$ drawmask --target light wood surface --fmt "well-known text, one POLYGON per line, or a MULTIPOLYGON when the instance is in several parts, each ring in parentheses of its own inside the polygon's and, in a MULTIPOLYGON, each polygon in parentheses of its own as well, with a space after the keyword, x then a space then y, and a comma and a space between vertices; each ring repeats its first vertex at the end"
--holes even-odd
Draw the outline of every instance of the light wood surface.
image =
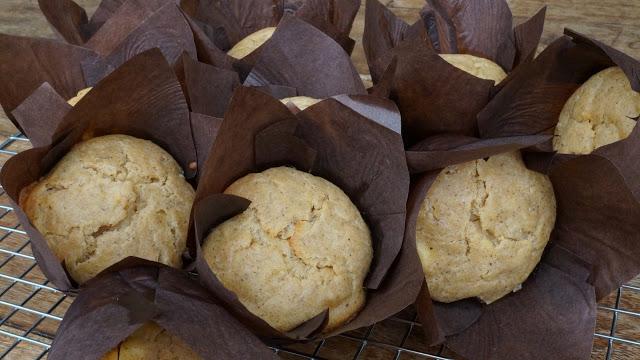
MULTIPOLYGON (((562 28, 568 27, 596 38, 640 59, 640 0, 508 0, 518 24, 531 15, 547 3, 547 20, 541 46, 545 46, 562 34, 562 28)), ((0 32, 28 36, 55 37, 38 8, 37 0, 0 0, 0 32)), ((357 351, 358 342, 347 338, 331 338, 318 354, 325 358, 339 358, 357 351)), ((615 330, 616 335, 640 343, 640 317, 619 313, 615 330)), ((383 0, 393 11, 408 22, 414 22, 425 0, 383 0)), ((364 26, 364 1, 354 26, 352 37, 358 40, 353 58, 359 72, 368 73, 363 50, 360 42, 364 26)), ((370 339, 388 343, 401 334, 398 323, 384 322, 373 329, 370 339)), ((614 342, 610 359, 640 359, 640 346, 614 342)), ((640 291, 624 289, 620 298, 620 308, 640 313, 640 291)), ((613 315, 612 311, 600 310, 598 316, 597 333, 610 335, 613 315)), ((384 349, 371 346, 365 351, 364 358, 379 359, 392 359, 395 354, 384 349)), ((607 341, 596 337, 592 359, 605 359, 607 355, 607 341)), ((0 118, 0 139, 17 131, 2 114, 0 118)), ((12 262, 1 268, 2 272, 16 274, 23 271, 19 262, 12 262)), ((33 305, 44 310, 58 299, 53 294, 33 305)), ((91 13, 101 0, 75 0, 91 13)), ((419 337, 413 332, 406 342, 416 350, 426 350, 420 346, 419 337)), ((38 356, 26 345, 20 344, 22 360, 38 356)), ((14 294, 1 300, 21 303, 23 295, 17 286, 14 294)), ((17 326, 29 324, 33 320, 20 316, 11 318, 17 326)), ((617 294, 613 294, 602 302, 602 306, 614 307, 617 294)), ((54 330, 54 323, 44 322, 40 327, 45 334, 54 330)), ((302 352, 315 348, 315 344, 297 345, 302 352)), ((69 300, 56 309, 56 315, 62 315, 68 304, 69 300)), ((28 273, 36 278, 43 276, 35 269, 28 273)), ((640 277, 630 284, 640 288, 640 277)), ((18 243, 25 239, 13 234, 18 243)), ((414 358, 405 354, 401 358, 414 358)), ((284 354, 282 358, 295 358, 284 354)), ((2 310, 0 316, 6 315, 2 310)))

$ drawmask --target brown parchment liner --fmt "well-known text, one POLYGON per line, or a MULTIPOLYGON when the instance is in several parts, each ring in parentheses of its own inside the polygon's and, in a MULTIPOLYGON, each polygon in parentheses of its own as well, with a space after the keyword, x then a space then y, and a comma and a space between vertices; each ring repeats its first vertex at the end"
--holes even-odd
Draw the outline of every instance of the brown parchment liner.
MULTIPOLYGON (((85 11, 72 1, 43 1, 39 4, 43 12, 53 26, 69 43, 46 39, 0 35, 0 44, 4 50, 0 56, 0 102, 9 117, 17 127, 24 131, 24 127, 17 121, 12 113, 35 89, 47 81, 65 100, 73 97, 80 90, 93 85, 130 58, 151 48, 158 47, 171 64, 181 61, 181 56, 185 53, 194 59, 215 66, 219 74, 232 68, 198 30, 172 0, 103 0, 91 20, 87 20, 85 11)), ((218 75, 213 79, 217 85, 228 86, 230 74, 218 75)), ((218 111, 214 116, 222 116, 217 102, 218 111)))
MULTIPOLYGON (((270 41, 263 45, 257 62, 245 80, 243 85, 253 87, 279 99, 296 96, 306 96, 318 99, 332 98, 364 116, 400 134, 400 116, 395 105, 385 100, 375 98, 386 98, 383 90, 378 89, 373 96, 368 96, 363 84, 348 54, 331 38, 307 23, 295 17, 287 16, 280 23, 270 41)), ((290 102, 287 106, 295 113, 301 111, 290 102)))
POLYGON ((175 72, 179 79, 191 110, 193 112, 218 118, 222 118, 235 88, 240 86, 239 78, 237 73, 228 69, 220 68, 195 60, 185 52, 178 60, 174 66, 175 72))
POLYGON ((48 358, 54 360, 81 359, 98 360, 148 321, 153 321, 182 340, 204 359, 238 359, 238 354, 251 359, 277 359, 276 355, 220 305, 213 301, 210 294, 186 273, 157 263, 130 257, 107 269, 85 284, 65 315, 48 354, 48 358))
MULTIPOLYGON (((225 53, 241 40, 250 34, 266 27, 272 27, 277 25, 285 14, 291 14, 311 24, 334 39, 350 54, 356 42, 348 37, 360 4, 360 0, 232 0, 221 2, 210 0, 180 0, 181 6, 188 15, 193 18, 214 45, 225 53)), ((250 64, 254 61, 254 54, 250 54, 243 62, 250 64)), ((254 53, 260 53, 258 48, 254 53)))
POLYGON ((340 94, 367 94, 365 88, 349 56, 334 40, 311 25, 293 16, 287 16, 281 21, 271 39, 263 46, 255 64, 245 80, 243 85, 252 86, 258 86, 277 85, 295 88, 299 96, 305 96, 321 99, 340 94))
MULTIPOLYGON (((191 112, 191 126, 197 152, 198 168, 201 168, 212 144, 226 107, 235 87, 239 86, 238 75, 234 72, 209 65, 193 60, 188 54, 184 53, 174 66, 174 70, 179 80, 191 112)), ((12 117, 30 140, 34 147, 40 147, 52 143, 53 130, 71 107, 47 81, 38 88, 12 112, 12 117)), ((71 64, 60 73, 74 74, 74 68, 71 64)), ((57 46, 68 47, 68 45, 57 42, 57 46)), ((62 91, 70 86, 62 86, 62 91)), ((1 72, 7 74, 10 72, 1 72)))
POLYGON ((174 1, 130 0, 120 7, 114 16, 110 18, 90 40, 87 45, 103 56, 93 62, 87 61, 83 63, 83 68, 87 82, 91 85, 98 81, 132 57, 152 48, 159 48, 169 63, 173 63, 181 56, 183 52, 187 52, 192 58, 197 59, 197 52, 191 28, 184 16, 174 1), (157 2, 165 4, 157 8, 153 7, 154 11, 141 20, 126 18, 130 13, 130 9, 123 9, 132 3, 144 3, 147 7, 150 3, 157 2), (122 22, 136 27, 126 34, 119 33, 126 28, 122 22), (124 14, 119 14, 126 10, 124 14))
MULTIPOLYGON (((505 136, 523 134, 552 134, 563 106, 576 89, 593 75, 611 66, 619 66, 627 75, 634 90, 640 91, 640 62, 602 43, 566 29, 567 36, 561 37, 548 47, 535 61, 516 72, 500 93, 478 117, 482 136, 505 136)), ((628 222, 621 222, 608 233, 601 233, 608 227, 589 229, 590 236, 580 232, 580 227, 563 227, 566 237, 573 239, 564 245, 595 266, 591 280, 596 288, 597 298, 601 299, 640 272, 640 249, 634 241, 637 232, 634 228, 638 220, 629 218, 628 222), (603 248, 597 250, 578 247, 581 242, 601 238, 618 239, 607 248, 605 239, 601 240, 603 248)), ((592 155, 578 157, 592 159, 599 157, 606 159, 615 174, 623 178, 624 188, 612 188, 611 192, 628 193, 632 203, 640 201, 639 164, 636 157, 639 150, 637 126, 629 138, 597 149, 592 155)), ((548 154, 548 164, 561 162, 573 156, 548 154)), ((615 224, 616 213, 608 211, 604 213, 615 224)), ((593 178, 597 177, 603 171, 594 171, 593 178)), ((630 209, 619 215, 633 214, 630 209)), ((603 200, 603 204, 610 203, 603 200)))
MULTIPOLYGON (((556 226, 540 263, 518 292, 512 293, 489 305, 482 304, 476 299, 467 299, 447 304, 431 301, 426 282, 416 303, 428 344, 445 343, 446 347, 466 359, 511 359, 515 356, 521 359, 535 359, 558 358, 586 359, 590 356, 596 313, 596 292, 590 280, 591 264, 570 248, 565 247, 567 235, 564 227, 579 224, 606 228, 608 233, 621 223, 612 224, 600 213, 603 206, 619 210, 621 193, 608 201, 607 183, 616 182, 621 185, 619 173, 607 171, 606 180, 592 180, 590 175, 594 170, 594 163, 569 161, 555 165, 550 174, 557 200, 557 219, 556 226), (603 193, 587 198, 583 194, 598 188, 604 187, 603 193)), ((414 164, 412 171, 426 171, 416 175, 409 201, 407 225, 407 238, 415 242, 415 228, 420 207, 428 190, 442 167, 530 147, 549 140, 550 136, 538 135, 490 139, 477 139, 450 135, 428 139, 407 152, 408 162, 414 164)), ((581 243, 584 248, 599 249, 599 243, 581 243)), ((637 203, 635 215, 640 210, 637 203)))
MULTIPOLYGON (((38 135, 34 139, 52 139, 49 143, 34 143, 35 148, 22 152, 7 161, 0 174, 0 182, 12 201, 19 219, 30 238, 34 255, 44 274, 62 291, 75 292, 77 287, 64 270, 64 265, 53 255, 42 234, 33 227, 19 206, 19 194, 24 188, 44 175, 77 143, 89 138, 110 134, 125 134, 149 140, 162 147, 172 155, 184 170, 186 178, 194 178, 197 168, 196 142, 193 138, 188 107, 179 82, 159 50, 153 49, 136 56, 98 83, 75 107, 49 114, 61 117, 47 122, 41 122, 39 127, 28 129, 27 133, 38 135)), ((63 99, 55 99, 46 83, 36 93, 44 92, 49 94, 44 99, 54 98, 54 106, 42 101, 26 101, 20 113, 33 119, 30 123, 36 123, 42 107, 57 106, 63 99)))
POLYGON ((75 96, 79 90, 88 87, 83 74, 81 65, 84 61, 96 59, 98 55, 92 50, 53 40, 15 36, 0 34, 0 63, 0 102, 5 112, 14 125, 24 132, 26 128, 15 118, 12 112, 43 83, 48 83, 51 89, 59 94, 66 100, 75 96))
POLYGON ((43 0, 40 3, 40 8, 54 29, 65 39, 71 43, 94 51, 100 56, 82 61, 83 69, 87 84, 92 85, 130 58, 151 48, 158 47, 172 64, 180 60, 181 55, 185 52, 193 59, 226 70, 232 70, 232 59, 213 45, 199 27, 177 6, 178 0, 103 0, 91 19, 87 20, 86 12, 71 0, 58 1, 54 2, 43 0))
MULTIPOLYGON (((257 62, 245 80, 243 85, 253 87, 279 99, 296 96, 306 96, 318 99, 332 98, 364 116, 400 134, 400 116, 395 105, 387 100, 383 89, 376 89, 372 96, 368 96, 363 84, 348 54, 331 38, 307 23, 295 17, 287 16, 280 23, 272 38, 263 46, 257 62)), ((287 106, 295 113, 301 111, 290 102, 287 106)))
POLYGON ((483 137, 507 136, 537 133, 552 134, 564 105, 571 95, 592 76, 609 67, 618 66, 624 71, 631 83, 632 88, 636 91, 640 91, 640 66, 638 61, 602 43, 570 30, 566 29, 565 34, 547 47, 534 61, 522 67, 504 82, 502 90, 478 116, 478 126, 483 137), (509 107, 504 107, 507 102, 509 107))
POLYGON ((39 0, 39 7, 53 29, 65 40, 71 44, 91 48, 102 56, 106 56, 116 49, 126 38, 131 33, 163 6, 171 3, 176 4, 178 0, 102 0, 91 19, 88 18, 85 10, 72 0, 39 0))
MULTIPOLYGON (((65 100, 75 96, 78 91, 94 84, 125 61, 146 49, 157 46, 174 67, 196 122, 200 125, 200 130, 194 132, 194 137, 203 137, 215 134, 216 122, 203 123, 200 114, 220 119, 235 87, 240 85, 237 73, 230 70, 232 66, 219 61, 212 45, 207 44, 205 37, 198 33, 199 29, 191 27, 190 21, 171 0, 125 0, 119 1, 103 0, 91 21, 96 19, 96 25, 81 24, 78 30, 89 27, 95 31, 78 35, 89 42, 77 46, 54 40, 0 35, 0 44, 9 51, 0 53, 0 102, 15 125, 28 136, 35 147, 50 144, 53 133, 50 131, 70 108, 65 100), (110 52, 105 58, 99 55, 110 52)), ((44 13, 65 38, 74 38, 74 30, 59 24, 68 24, 78 17, 74 15, 79 7, 71 1, 50 2, 42 1, 40 5, 44 13)), ((202 155, 198 162, 202 163, 209 149, 204 147, 198 151, 202 155)), ((210 144, 210 139, 203 139, 197 144, 210 144)))
MULTIPOLYGON (((257 89, 240 86, 234 95, 208 159, 196 194, 192 222, 195 235, 189 244, 191 253, 196 255, 196 266, 202 282, 246 325, 259 336, 270 343, 300 340, 332 335, 375 323, 399 311, 414 301, 419 290, 422 278, 414 244, 403 245, 406 204, 409 181, 400 134, 371 120, 334 99, 328 99, 295 114, 279 101, 257 89), (319 334, 327 318, 327 310, 287 334, 280 333, 246 310, 233 293, 225 289, 209 268, 201 252, 200 245, 212 228, 246 209, 249 204, 247 199, 221 194, 227 186, 244 175, 280 165, 292 166, 325 178, 340 187, 359 208, 371 231, 374 250, 374 260, 365 284, 368 291, 366 305, 356 318, 329 334, 319 334)), ((378 119, 389 112, 390 101, 376 98, 370 103, 350 97, 351 101, 358 102, 362 112, 376 113, 368 107, 377 107, 376 102, 386 101, 388 107, 378 110, 378 119)), ((397 109, 393 111, 397 123, 399 119, 397 109)))
POLYGON ((295 14, 295 16, 309 23, 323 32, 332 38, 350 55, 354 49, 355 41, 349 37, 356 15, 360 8, 361 0, 293 0, 291 1, 285 0, 285 12, 295 14))
MULTIPOLYGON (((637 181, 640 165, 635 159, 640 155, 640 131, 636 127, 629 138, 598 149, 591 155, 556 155, 551 152, 524 153, 528 167, 547 172, 553 184, 557 203, 556 224, 541 262, 520 290, 488 306, 472 299, 446 304, 430 301, 426 285, 417 303, 429 343, 445 342, 448 348, 468 359, 511 359, 516 353, 519 358, 531 359, 550 358, 589 359, 595 322, 596 302, 640 273, 640 249, 637 238, 640 228, 640 186, 637 181)), ((521 67, 511 75, 500 92, 479 117, 481 132, 487 139, 474 141, 467 138, 440 138, 423 142, 407 153, 410 169, 421 171, 461 161, 459 150, 483 148, 489 152, 478 153, 477 158, 489 156, 494 144, 518 138, 538 138, 537 151, 543 151, 552 134, 562 107, 571 94, 585 81, 600 70, 617 64, 628 74, 634 88, 638 89, 638 62, 627 56, 596 41, 567 30, 573 39, 564 36, 551 45, 538 59, 521 67)), ((422 173, 412 191, 407 228, 415 240, 415 220, 421 202, 438 171, 422 173)), ((518 146, 531 148, 531 142, 520 142, 518 146)))
POLYGON ((397 61, 390 88, 390 98, 396 102, 402 114, 405 140, 409 146, 429 136, 444 133, 453 133, 471 136, 477 135, 476 115, 486 105, 497 90, 492 81, 483 80, 454 67, 439 57, 439 53, 458 53, 469 54, 489 59, 499 64, 508 73, 521 64, 529 61, 533 58, 541 36, 544 22, 545 7, 523 24, 513 27, 513 18, 505 0, 490 1, 480 0, 459 1, 449 0, 429 0, 420 13, 421 17, 415 24, 409 25, 397 17, 377 0, 367 0, 363 43, 374 85, 378 83, 395 57, 397 61))

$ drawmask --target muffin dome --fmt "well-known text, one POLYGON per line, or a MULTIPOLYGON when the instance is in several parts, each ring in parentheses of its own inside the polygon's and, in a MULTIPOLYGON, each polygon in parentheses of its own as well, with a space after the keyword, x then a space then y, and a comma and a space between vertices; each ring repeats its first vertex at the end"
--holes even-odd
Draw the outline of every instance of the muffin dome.
POLYGON ((21 198, 22 207, 31 222, 43 235, 56 257, 63 261, 72 278, 79 283, 83 283, 111 265, 129 256, 134 256, 181 268, 181 256, 185 249, 190 210, 194 197, 194 190, 186 181, 178 164, 166 151, 151 142, 124 135, 109 135, 94 138, 78 144, 71 149, 46 176, 23 191, 21 198))
POLYGON ((212 270, 225 287, 234 292, 247 309, 279 331, 289 331, 329 308, 329 320, 325 332, 353 318, 365 303, 365 291, 363 283, 372 259, 371 233, 358 210, 342 190, 324 179, 287 167, 271 168, 261 173, 250 174, 238 180, 226 189, 225 193, 243 197, 251 201, 248 209, 215 228, 203 243, 203 254, 212 270))
POLYGON ((431 297, 439 302, 451 302, 476 296, 486 303, 490 303, 518 289, 538 263, 554 226, 556 214, 555 198, 551 182, 547 177, 526 168, 518 151, 447 167, 439 175, 428 192, 418 215, 416 231, 416 242, 431 297))

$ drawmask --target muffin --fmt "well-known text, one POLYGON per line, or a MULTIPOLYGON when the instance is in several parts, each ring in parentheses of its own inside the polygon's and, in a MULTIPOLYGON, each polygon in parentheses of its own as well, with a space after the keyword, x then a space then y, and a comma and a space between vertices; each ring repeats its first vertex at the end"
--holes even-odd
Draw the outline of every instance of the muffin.
POLYGON ((555 196, 550 180, 545 176, 526 168, 519 152, 512 152, 447 167, 438 176, 426 195, 419 212, 416 228, 416 243, 431 296, 434 300, 447 303, 467 298, 476 297, 488 304, 497 300, 513 291, 517 291, 538 263, 554 226, 556 214, 555 196))
POLYGON ((79 91, 76 96, 68 100, 67 103, 72 106, 74 106, 85 96, 92 90, 92 87, 88 87, 79 91))
POLYGON ((272 36, 276 29, 275 27, 268 27, 257 31, 249 35, 240 41, 227 52, 228 55, 236 59, 242 59, 250 54, 269 40, 272 36))
POLYGON ((291 103, 299 109, 304 110, 309 107, 318 103, 322 100, 304 96, 297 96, 295 97, 291 97, 282 99, 281 102, 286 105, 290 103, 291 103))
POLYGON ((496 85, 506 78, 508 76, 501 67, 495 63, 487 59, 465 54, 440 54, 441 58, 453 66, 479 78, 487 80, 493 80, 496 85))
POLYGON ((23 210, 35 228, 42 234, 55 256, 63 262, 71 277, 78 283, 83 283, 111 265, 129 256, 134 256, 181 268, 181 255, 185 249, 190 210, 194 197, 194 191, 184 178, 181 168, 167 152, 151 142, 124 135, 109 135, 93 138, 75 145, 46 176, 23 190, 20 201, 23 210))
POLYGON ((569 99, 565 104, 560 115, 555 131, 553 146, 557 152, 567 154, 589 154, 598 148, 626 138, 630 135, 636 123, 635 119, 640 115, 640 94, 631 89, 630 81, 620 67, 612 67, 598 73, 585 82, 569 99))
POLYGON ((171 334, 153 322, 149 322, 138 329, 116 348, 111 351, 101 358, 104 360, 190 360, 201 359, 201 357, 179 338, 171 334))
POLYGON ((251 312, 279 331, 289 331, 328 309, 329 317, 325 332, 333 329, 353 318, 365 304, 365 290, 363 286, 373 255, 370 231, 358 210, 343 191, 331 183, 319 177, 287 167, 277 167, 258 173, 250 174, 236 181, 226 189, 224 193, 243 197, 251 201, 250 206, 242 213, 216 227, 205 240, 202 251, 207 263, 224 286, 236 294, 243 305, 251 312))

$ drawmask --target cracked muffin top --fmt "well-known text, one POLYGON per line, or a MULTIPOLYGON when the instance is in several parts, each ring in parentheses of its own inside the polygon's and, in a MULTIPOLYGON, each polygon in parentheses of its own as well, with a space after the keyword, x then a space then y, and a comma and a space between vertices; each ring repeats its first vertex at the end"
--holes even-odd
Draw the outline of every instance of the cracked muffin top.
POLYGON ((503 81, 507 76, 504 70, 497 64, 488 59, 466 54, 440 54, 440 57, 451 65, 472 75, 485 80, 493 80, 496 85, 503 81))
POLYGON ((45 177, 25 189, 21 195, 21 205, 34 227, 43 235, 56 257, 63 261, 71 277, 79 283, 84 283, 106 268, 129 256, 134 256, 181 268, 181 255, 185 249, 189 216, 194 197, 194 190, 186 181, 179 165, 166 151, 151 142, 124 135, 109 135, 90 139, 74 146, 45 177))
POLYGON ((68 105, 74 106, 78 104, 93 88, 92 87, 88 87, 81 90, 77 93, 77 95, 67 101, 68 105))
POLYGON ((345 323, 355 316, 365 303, 365 291, 363 284, 371 262, 373 253, 370 232, 359 211, 342 190, 326 180, 288 167, 277 167, 258 173, 250 174, 238 180, 226 189, 225 193, 243 197, 251 201, 248 209, 215 228, 203 243, 203 254, 212 270, 225 287, 234 292, 245 307, 277 330, 289 331, 329 308, 329 319, 325 332, 345 323))
POLYGON ((236 59, 240 59, 244 58, 249 55, 258 48, 268 41, 273 35, 276 29, 275 27, 266 27, 251 34, 246 37, 240 41, 228 51, 228 55, 236 59))
POLYGON ((555 198, 551 182, 547 176, 527 169, 518 152, 512 152, 447 167, 438 176, 428 192, 418 215, 416 233, 416 242, 431 297, 440 302, 451 302, 476 296, 486 303, 491 303, 513 291, 517 291, 538 263, 554 226, 556 214, 555 198))
POLYGON ((302 111, 309 107, 314 105, 318 103, 323 100, 304 96, 294 96, 296 97, 292 97, 284 98, 280 100, 283 104, 287 105, 287 104, 291 103, 295 106, 300 110, 302 111))
POLYGON ((640 114, 640 93, 635 92, 631 87, 630 81, 620 67, 611 67, 594 75, 577 90, 565 104, 559 118, 555 131, 553 143, 554 150, 566 154, 589 154, 598 148, 626 138, 630 135, 636 124, 636 119, 640 114))
POLYGON ((153 322, 148 322, 137 330, 117 347, 102 357, 102 360, 175 360, 186 359, 193 360, 202 359, 199 355, 194 352, 186 343, 179 338, 173 335, 153 322))

